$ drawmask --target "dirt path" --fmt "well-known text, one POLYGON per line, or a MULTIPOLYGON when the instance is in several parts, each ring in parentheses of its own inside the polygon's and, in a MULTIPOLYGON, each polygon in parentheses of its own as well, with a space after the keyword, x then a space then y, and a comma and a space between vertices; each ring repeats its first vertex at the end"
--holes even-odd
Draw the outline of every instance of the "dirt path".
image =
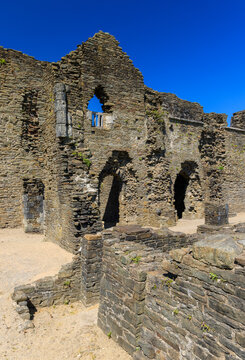
MULTIPOLYGON (((196 232, 198 226, 204 224, 204 219, 191 219, 193 220, 180 219, 179 221, 178 219, 177 225, 169 228, 171 230, 179 232, 183 232, 187 234, 192 234, 196 232)), ((241 222, 245 222, 245 213, 243 212, 236 214, 236 216, 232 217, 229 219, 229 223, 230 225, 234 225, 241 222)))
POLYGON ((96 326, 97 308, 93 307, 88 309, 77 303, 42 309, 35 314, 34 323, 35 327, 24 332, 20 330, 23 322, 14 309, 10 295, 16 285, 25 284, 44 276, 57 274, 61 265, 71 261, 72 255, 53 243, 43 242, 42 235, 26 234, 20 229, 5 229, 0 231, 0 360, 73 360, 77 359, 90 360, 128 360, 132 358, 110 339, 96 326))

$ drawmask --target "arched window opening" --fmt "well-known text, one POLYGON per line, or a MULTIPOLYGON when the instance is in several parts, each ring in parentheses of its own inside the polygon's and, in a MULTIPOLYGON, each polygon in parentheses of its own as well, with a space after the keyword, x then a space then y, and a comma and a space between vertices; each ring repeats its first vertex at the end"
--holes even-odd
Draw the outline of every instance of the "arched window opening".
POLYGON ((90 100, 88 104, 88 110, 96 112, 103 112, 102 105, 96 95, 94 95, 90 100))
POLYGON ((91 126, 94 127, 98 127, 103 128, 104 126, 104 113, 108 113, 107 114, 111 112, 111 106, 108 102, 108 97, 105 92, 102 86, 98 85, 100 86, 97 86, 94 92, 94 96, 92 97, 88 103, 87 111, 87 115, 91 122, 91 126))
POLYGON ((122 181, 119 176, 115 175, 107 175, 101 184, 100 195, 101 208, 102 216, 102 220, 104 223, 104 228, 108 228, 114 226, 119 223, 120 215, 120 195, 122 187, 122 181))
POLYGON ((88 110, 93 113, 92 114, 91 121, 92 127, 103 127, 103 113, 102 106, 99 100, 95 94, 90 100, 88 104, 88 110))

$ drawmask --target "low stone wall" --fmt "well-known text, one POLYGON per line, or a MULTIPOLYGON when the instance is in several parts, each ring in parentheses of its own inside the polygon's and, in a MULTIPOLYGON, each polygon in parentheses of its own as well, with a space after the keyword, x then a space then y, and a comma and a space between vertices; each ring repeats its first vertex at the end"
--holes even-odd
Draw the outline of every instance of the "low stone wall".
POLYGON ((50 306, 60 304, 67 304, 76 301, 80 299, 81 267, 81 263, 80 256, 75 256, 72 262, 62 266, 60 272, 55 276, 48 276, 36 281, 32 284, 19 286, 15 288, 12 298, 17 304, 16 309, 17 311, 24 320, 30 320, 30 319, 37 308, 50 306))
POLYGON ((180 248, 184 246, 188 246, 192 244, 197 241, 197 234, 187 235, 183 233, 178 232, 174 232, 166 228, 154 230, 150 228, 142 228, 141 226, 133 225, 128 226, 118 226, 114 228, 112 232, 103 232, 103 239, 105 240, 109 237, 113 236, 117 238, 121 241, 128 241, 142 244, 150 248, 154 249, 158 249, 164 252, 172 250, 170 249, 180 248))
POLYGON ((241 265, 237 265, 232 269, 222 269, 223 264, 217 262, 217 266, 211 266, 194 258, 197 252, 192 252, 189 248, 171 252, 172 258, 163 262, 163 269, 155 273, 148 273, 147 278, 144 318, 144 322, 139 343, 141 349, 134 359, 188 359, 192 360, 215 359, 245 359, 245 353, 245 271, 241 265), (171 273, 171 277, 164 275, 171 273))
POLYGON ((217 359, 232 360, 245 359, 245 261, 244 240, 234 241, 231 234, 220 234, 204 238, 196 243, 192 247, 173 250, 164 255, 160 249, 154 251, 145 245, 125 240, 122 244, 120 237, 112 237, 104 242, 103 273, 101 284, 101 294, 98 320, 98 324, 106 334, 116 341, 137 360, 149 359, 170 360, 184 359, 192 360, 217 359))
POLYGON ((161 253, 167 251, 173 248, 178 248, 183 246, 187 246, 195 242, 197 239, 195 235, 187 236, 182 233, 175 233, 166 229, 159 230, 156 232, 149 228, 142 228, 141 226, 133 225, 129 226, 118 226, 110 230, 105 230, 101 233, 93 234, 88 234, 83 237, 81 241, 81 299, 86 306, 89 306, 99 302, 100 290, 100 284, 102 273, 102 252, 103 244, 107 242, 108 239, 114 238, 116 242, 120 242, 121 243, 127 241, 134 245, 141 244, 152 250, 158 249, 161 253))
POLYGON ((163 253, 171 248, 175 248, 192 243, 196 240, 195 236, 187 236, 181 233, 175 233, 165 229, 160 230, 156 232, 151 229, 143 228, 139 226, 119 226, 110 231, 106 231, 102 232, 103 240, 102 278, 100 286, 100 302, 98 318, 98 324, 109 337, 111 337, 121 345, 125 350, 131 354, 135 352, 139 345, 141 329, 143 325, 145 297, 145 289, 147 273, 161 268, 163 253))
POLYGON ((103 242, 101 233, 96 234, 87 234, 82 238, 81 247, 81 299, 83 303, 87 306, 94 304, 99 302, 100 282, 101 278, 102 256, 102 250, 103 242))
POLYGON ((128 353, 133 354, 137 346, 143 320, 144 309, 146 272, 158 267, 162 254, 160 250, 153 251, 141 244, 132 243, 127 241, 120 243, 116 237, 106 241, 104 245, 103 270, 103 277, 101 283, 100 302, 98 320, 99 327, 110 337, 120 344, 128 353))

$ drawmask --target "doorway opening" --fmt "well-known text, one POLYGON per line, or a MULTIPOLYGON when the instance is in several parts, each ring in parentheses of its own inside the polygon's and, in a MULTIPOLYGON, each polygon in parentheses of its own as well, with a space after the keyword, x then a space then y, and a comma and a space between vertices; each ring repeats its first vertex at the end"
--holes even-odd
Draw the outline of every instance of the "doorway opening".
POLYGON ((119 176, 115 175, 107 175, 101 184, 100 194, 100 198, 102 215, 102 220, 104 223, 104 228, 109 228, 114 226, 119 223, 120 217, 120 195, 122 187, 122 181, 119 176))
POLYGON ((203 194, 199 172, 197 163, 193 161, 186 161, 181 164, 181 170, 176 177, 174 185, 174 204, 178 219, 184 218, 183 216, 187 219, 202 218, 203 214, 203 194))
POLYGON ((189 176, 182 171, 177 175, 176 180, 174 186, 174 201, 175 209, 177 212, 178 219, 182 219, 182 215, 185 210, 185 204, 184 199, 185 201, 186 190, 189 183, 189 176))

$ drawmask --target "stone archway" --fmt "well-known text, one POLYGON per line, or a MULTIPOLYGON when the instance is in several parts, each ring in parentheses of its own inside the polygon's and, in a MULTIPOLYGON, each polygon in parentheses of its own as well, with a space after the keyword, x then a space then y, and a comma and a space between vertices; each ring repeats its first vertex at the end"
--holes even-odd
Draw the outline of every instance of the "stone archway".
POLYGON ((105 164, 99 176, 98 199, 98 204, 100 209, 101 219, 104 223, 104 227, 106 228, 114 226, 120 222, 121 223, 126 222, 127 211, 127 207, 131 205, 126 202, 127 194, 127 190, 130 191, 128 184, 130 181, 132 174, 129 172, 128 167, 132 160, 126 151, 117 151, 115 150, 105 164))
POLYGON ((174 204, 178 219, 180 219, 184 216, 186 218, 199 218, 203 216, 203 195, 199 173, 198 164, 193 161, 186 161, 181 164, 181 171, 177 174, 174 185, 174 204))

